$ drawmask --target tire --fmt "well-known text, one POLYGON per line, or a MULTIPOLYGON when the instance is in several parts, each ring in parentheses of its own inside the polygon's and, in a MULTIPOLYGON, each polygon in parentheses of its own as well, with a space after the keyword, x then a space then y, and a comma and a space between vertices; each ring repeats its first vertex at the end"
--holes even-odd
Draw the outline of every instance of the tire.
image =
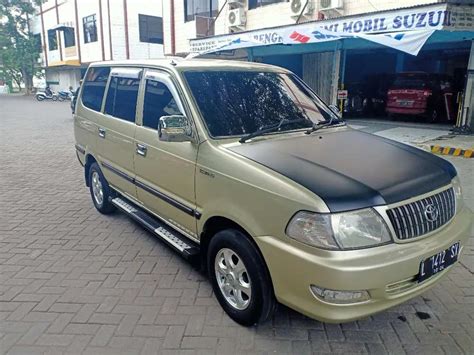
POLYGON ((90 192, 93 203, 95 207, 100 213, 105 214, 109 214, 115 211, 115 207, 110 201, 110 197, 112 197, 112 191, 109 186, 102 173, 98 164, 94 162, 89 169, 88 178, 90 192))
POLYGON ((66 100, 65 99, 63 96, 58 96, 58 101, 62 102, 66 100))
POLYGON ((256 248, 243 232, 233 229, 228 229, 217 232, 210 242, 207 255, 207 267, 214 292, 220 304, 229 317, 241 325, 250 326, 260 322, 264 322, 272 316, 276 305, 272 283, 264 261, 256 248))
POLYGON ((37 101, 41 101, 40 102, 44 100, 45 99, 44 96, 40 95, 37 95, 36 97, 37 101))
POLYGON ((57 101, 58 100, 58 96, 54 95, 51 97, 52 101, 57 101))

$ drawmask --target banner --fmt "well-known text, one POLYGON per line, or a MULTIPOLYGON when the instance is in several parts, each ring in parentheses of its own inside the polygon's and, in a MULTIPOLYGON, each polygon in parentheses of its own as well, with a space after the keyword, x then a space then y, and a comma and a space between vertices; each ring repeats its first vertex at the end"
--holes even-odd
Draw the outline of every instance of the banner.
POLYGON ((412 55, 417 55, 430 36, 434 33, 435 30, 407 31, 386 33, 370 34, 363 33, 357 34, 352 34, 348 33, 331 31, 319 26, 307 27, 306 29, 297 31, 290 28, 283 35, 283 44, 296 44, 319 43, 349 38, 360 38, 396 49, 412 55))
POLYGON ((399 50, 416 56, 424 44, 435 30, 474 30, 473 12, 474 7, 449 5, 444 3, 376 13, 359 16, 353 16, 275 28, 218 36, 190 41, 190 52, 199 55, 224 50, 279 44, 296 44, 315 43, 331 41, 347 38, 361 38, 399 50))

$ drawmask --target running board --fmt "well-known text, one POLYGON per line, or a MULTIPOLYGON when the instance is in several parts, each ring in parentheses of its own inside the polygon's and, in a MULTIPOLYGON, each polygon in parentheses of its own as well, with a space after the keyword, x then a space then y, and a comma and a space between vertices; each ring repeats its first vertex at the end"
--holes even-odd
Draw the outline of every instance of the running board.
POLYGON ((181 254, 185 259, 190 259, 196 256, 200 253, 199 245, 191 241, 186 237, 173 229, 158 219, 126 199, 120 196, 112 199, 111 202, 119 209, 124 212, 137 222, 143 226, 181 254))

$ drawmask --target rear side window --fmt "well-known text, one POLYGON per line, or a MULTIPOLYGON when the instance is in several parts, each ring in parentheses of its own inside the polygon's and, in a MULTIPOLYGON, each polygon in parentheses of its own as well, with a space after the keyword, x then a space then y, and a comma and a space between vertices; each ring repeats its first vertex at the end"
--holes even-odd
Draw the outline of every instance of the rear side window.
POLYGON ((135 117, 137 100, 139 88, 140 80, 139 78, 130 78, 115 76, 112 77, 107 95, 105 107, 105 113, 118 118, 131 122, 135 122, 135 117))
POLYGON ((182 114, 170 90, 164 83, 157 81, 148 79, 146 82, 146 86, 144 99, 143 116, 143 126, 148 127, 156 130, 158 127, 159 118, 163 116, 174 115, 182 115, 182 114))
POLYGON ((95 67, 89 69, 83 83, 82 96, 82 103, 87 107, 95 111, 101 111, 102 102, 107 82, 110 72, 110 67, 95 67))

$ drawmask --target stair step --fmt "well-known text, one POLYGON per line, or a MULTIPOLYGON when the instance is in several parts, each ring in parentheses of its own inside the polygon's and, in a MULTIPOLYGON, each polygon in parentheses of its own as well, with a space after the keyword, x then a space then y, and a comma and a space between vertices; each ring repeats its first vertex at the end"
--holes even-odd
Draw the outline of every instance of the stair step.
POLYGON ((122 196, 111 199, 111 202, 119 209, 128 215, 162 240, 185 257, 185 258, 189 259, 198 255, 200 251, 199 245, 193 242, 188 238, 170 227, 159 219, 153 216, 122 196))

